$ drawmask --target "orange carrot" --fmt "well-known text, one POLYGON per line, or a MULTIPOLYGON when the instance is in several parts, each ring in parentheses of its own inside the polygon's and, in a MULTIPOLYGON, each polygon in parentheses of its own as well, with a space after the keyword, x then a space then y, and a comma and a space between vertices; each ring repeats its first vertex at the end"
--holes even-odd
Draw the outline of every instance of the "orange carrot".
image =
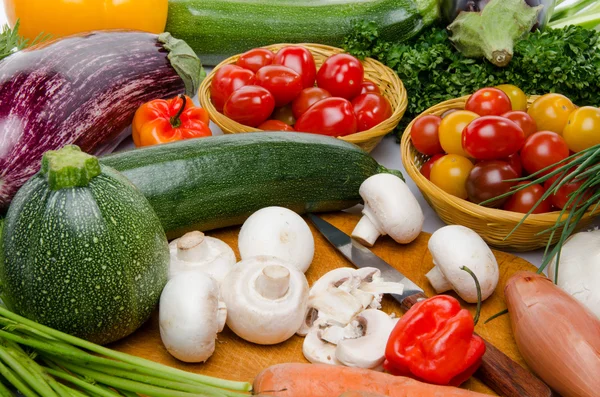
POLYGON ((274 365, 264 370, 255 378, 253 387, 254 393, 282 397, 337 397, 346 392, 356 390, 379 394, 389 397, 485 397, 486 395, 453 387, 427 384, 406 377, 396 376, 366 369, 320 364, 308 364, 291 363, 274 365))
POLYGON ((362 391, 348 391, 350 392, 346 392, 339 396, 340 397, 385 397, 387 396, 378 393, 374 393, 362 391))

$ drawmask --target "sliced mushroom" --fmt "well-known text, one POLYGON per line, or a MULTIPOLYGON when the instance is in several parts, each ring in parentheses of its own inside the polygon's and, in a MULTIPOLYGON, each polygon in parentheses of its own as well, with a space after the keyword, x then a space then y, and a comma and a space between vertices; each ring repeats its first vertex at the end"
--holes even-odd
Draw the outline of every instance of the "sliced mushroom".
POLYGON ((169 279, 181 273, 193 270, 200 270, 212 276, 216 280, 221 283, 227 274, 233 267, 236 262, 235 252, 224 242, 218 239, 204 235, 204 233, 197 231, 187 233, 180 238, 174 240, 169 244, 170 250, 170 256, 169 279))
POLYGON ((290 338, 302 325, 308 302, 308 284, 303 273, 293 265, 271 256, 257 256, 239 262, 226 277, 222 285, 221 293, 228 310, 227 324, 232 331, 242 338, 251 342, 268 345, 282 342, 290 338))
POLYGON ((321 337, 321 330, 317 327, 315 327, 307 334, 303 343, 303 354, 307 360, 314 364, 319 364, 317 363, 325 364, 340 365, 340 362, 336 358, 335 351, 336 353, 336 346, 323 340, 321 337))
POLYGON ((424 220, 424 215, 417 200, 408 187, 398 176, 381 172, 368 178, 360 185, 359 192, 364 201, 363 216, 352 232, 352 237, 368 247, 372 247, 380 235, 388 235, 398 243, 405 244, 412 242, 421 232, 424 220))
POLYGON ((311 231, 306 222, 296 213, 286 208, 280 207, 267 207, 253 213, 243 224, 239 235, 238 244, 242 260, 259 255, 274 256, 297 267, 300 271, 305 272, 309 267, 314 257, 314 239, 311 231))

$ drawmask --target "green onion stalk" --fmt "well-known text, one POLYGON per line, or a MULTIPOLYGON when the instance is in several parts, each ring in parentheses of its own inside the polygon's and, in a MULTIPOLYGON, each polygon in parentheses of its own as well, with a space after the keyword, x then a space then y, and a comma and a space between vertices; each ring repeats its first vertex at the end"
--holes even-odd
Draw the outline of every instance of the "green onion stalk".
POLYGON ((26 397, 79 397, 83 396, 122 397, 146 396, 153 397, 225 397, 248 396, 252 386, 248 383, 225 380, 184 371, 110 349, 58 331, 22 317, 0 305, 0 390, 0 397, 13 396, 12 390, 17 390, 26 397))
POLYGON ((551 16, 548 26, 551 28, 563 28, 570 25, 577 25, 589 29, 597 28, 600 24, 600 3, 596 0, 577 0, 574 2, 564 6, 564 0, 556 2, 554 11, 551 16))
POLYGON ((599 144, 572 155, 557 163, 543 169, 527 177, 511 180, 516 182, 528 181, 528 183, 513 187, 509 192, 482 203, 484 205, 497 199, 509 196, 534 184, 542 184, 552 178, 556 177, 544 194, 524 216, 507 237, 511 235, 543 201, 569 183, 580 183, 576 189, 568 195, 568 199, 565 206, 560 212, 556 222, 553 226, 539 233, 549 235, 542 263, 537 273, 542 273, 552 259, 556 256, 556 275, 558 275, 558 269, 562 247, 568 238, 576 231, 580 221, 587 214, 591 215, 600 214, 598 207, 600 203, 600 191, 598 187, 600 183, 600 144, 599 144), (551 248, 556 235, 558 240, 555 246, 551 248))

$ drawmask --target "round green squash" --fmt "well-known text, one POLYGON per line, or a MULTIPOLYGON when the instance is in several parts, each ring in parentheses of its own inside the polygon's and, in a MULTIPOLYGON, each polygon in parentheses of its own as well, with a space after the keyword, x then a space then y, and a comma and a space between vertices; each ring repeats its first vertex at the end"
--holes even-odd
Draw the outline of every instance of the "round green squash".
POLYGON ((123 176, 114 169, 99 164, 98 159, 82 152, 75 146, 68 146, 56 151, 49 151, 44 154, 41 170, 22 187, 14 198, 6 216, 2 238, 4 261, 0 265, 1 296, 6 305, 15 312, 40 323, 99 344, 105 344, 127 336, 143 324, 150 316, 167 281, 169 254, 167 239, 157 216, 144 196, 123 176))

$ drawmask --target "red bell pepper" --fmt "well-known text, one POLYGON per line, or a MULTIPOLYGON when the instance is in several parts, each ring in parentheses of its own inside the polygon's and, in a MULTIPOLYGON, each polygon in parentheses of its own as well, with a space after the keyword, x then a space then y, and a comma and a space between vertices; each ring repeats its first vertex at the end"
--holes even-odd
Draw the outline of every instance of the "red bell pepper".
POLYGON ((209 125, 209 118, 207 113, 203 108, 195 107, 190 97, 181 95, 168 100, 158 99, 145 103, 136 111, 132 125, 132 137, 135 145, 139 147, 171 142, 186 139, 210 136, 212 135, 209 125))
POLYGON ((384 368, 389 372, 395 375, 409 376, 418 380, 434 384, 458 386, 471 377, 481 363, 482 357, 485 352, 485 344, 481 337, 474 335, 474 321, 470 313, 465 309, 461 309, 460 304, 455 298, 445 295, 439 295, 417 303, 401 317, 391 334, 386 347, 384 368))

